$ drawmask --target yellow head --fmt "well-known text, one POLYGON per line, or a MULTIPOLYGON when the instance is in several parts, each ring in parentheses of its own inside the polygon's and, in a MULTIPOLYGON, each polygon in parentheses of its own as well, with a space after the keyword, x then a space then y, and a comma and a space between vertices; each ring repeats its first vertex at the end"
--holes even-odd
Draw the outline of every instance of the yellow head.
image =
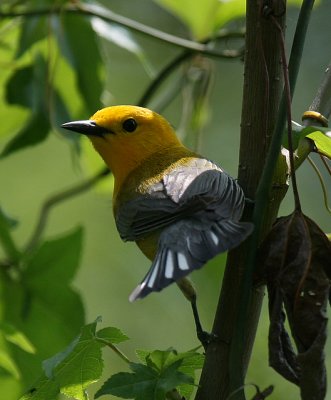
POLYGON ((182 146, 174 131, 166 120, 158 114, 148 109, 135 106, 123 105, 119 106, 107 107, 96 112, 89 120, 68 122, 61 127, 87 135, 95 148, 104 160, 114 175, 115 179, 115 185, 120 186, 129 173, 150 156, 164 149, 168 149, 174 147, 182 146))

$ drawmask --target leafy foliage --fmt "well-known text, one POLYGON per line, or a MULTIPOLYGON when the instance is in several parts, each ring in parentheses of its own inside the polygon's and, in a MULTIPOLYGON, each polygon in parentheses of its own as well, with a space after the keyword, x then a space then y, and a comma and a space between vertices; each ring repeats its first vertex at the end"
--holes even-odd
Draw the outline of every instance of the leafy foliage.
MULTIPOLYGON (((55 399, 60 392, 73 399, 82 400, 88 399, 86 389, 93 383, 100 379, 103 369, 102 348, 108 345, 111 349, 119 351, 114 345, 129 339, 117 328, 109 327, 96 331, 97 323, 102 320, 98 318, 95 322, 84 326, 79 336, 74 339, 66 349, 43 362, 44 373, 28 392, 22 396, 20 400, 44 400, 55 399)), ((144 353, 143 363, 128 363, 132 373, 124 372, 118 373, 109 378, 97 393, 96 398, 106 394, 111 394, 124 398, 147 399, 161 400, 165 398, 165 394, 180 385, 185 383, 184 392, 186 386, 192 385, 194 380, 192 376, 195 370, 201 368, 203 357, 194 351, 186 353, 178 354, 174 351, 159 351, 150 352, 139 352, 141 358, 144 353)))

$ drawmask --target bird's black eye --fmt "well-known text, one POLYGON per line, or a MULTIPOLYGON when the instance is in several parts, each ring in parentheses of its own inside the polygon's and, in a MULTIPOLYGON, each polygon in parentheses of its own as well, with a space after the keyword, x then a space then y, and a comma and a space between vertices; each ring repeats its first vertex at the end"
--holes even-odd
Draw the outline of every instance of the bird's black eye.
POLYGON ((137 123, 134 118, 130 118, 126 120, 125 120, 122 125, 124 130, 128 132, 134 132, 137 127, 137 123))

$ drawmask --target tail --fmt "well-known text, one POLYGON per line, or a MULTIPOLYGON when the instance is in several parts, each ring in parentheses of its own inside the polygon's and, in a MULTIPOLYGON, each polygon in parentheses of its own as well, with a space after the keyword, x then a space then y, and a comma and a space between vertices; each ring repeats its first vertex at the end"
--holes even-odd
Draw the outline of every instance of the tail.
POLYGON ((236 222, 229 220, 223 220, 217 221, 207 227, 204 222, 191 219, 178 221, 176 224, 170 226, 163 231, 160 237, 158 251, 150 269, 144 279, 134 290, 128 300, 133 301, 139 298, 143 298, 152 292, 161 290, 192 272, 193 270, 201 268, 208 260, 219 254, 232 249, 236 247, 250 235, 253 229, 253 224, 245 222, 236 222))

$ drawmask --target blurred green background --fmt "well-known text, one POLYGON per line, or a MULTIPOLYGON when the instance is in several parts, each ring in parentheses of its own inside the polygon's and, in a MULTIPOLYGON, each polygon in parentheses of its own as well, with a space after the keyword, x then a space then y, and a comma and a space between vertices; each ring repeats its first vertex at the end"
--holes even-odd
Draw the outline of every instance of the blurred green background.
MULTIPOLYGON (((158 294, 152 294, 142 301, 128 303, 128 296, 143 277, 150 264, 132 243, 123 243, 118 236, 112 215, 111 192, 111 180, 107 179, 108 190, 97 188, 65 202, 52 210, 44 237, 53 238, 79 226, 84 226, 84 247, 81 265, 73 284, 82 297, 88 323, 101 314, 105 326, 118 326, 132 339, 120 347, 133 360, 135 348, 165 349, 171 346, 182 352, 198 345, 190 305, 174 285, 158 294)), ((53 132, 46 141, 13 154, 0 160, 1 206, 20 222, 13 235, 18 244, 24 245, 30 236, 43 201, 51 195, 80 182, 97 167, 90 164, 87 139, 82 137, 83 156, 79 159, 67 139, 60 132, 53 132)), ((221 165, 235 177, 237 172, 243 75, 243 63, 239 60, 217 60, 212 60, 213 80, 208 100, 208 121, 203 131, 200 152, 221 165)), ((176 47, 133 33, 135 40, 144 51, 144 63, 135 55, 112 43, 104 41, 100 44, 108 60, 105 70, 101 74, 105 87, 104 104, 136 104, 150 81, 148 69, 158 71, 180 51, 176 47)), ((300 123, 301 114, 308 108, 330 59, 331 32, 329 28, 331 9, 330 1, 322 1, 312 16, 293 104, 293 118, 300 123)), ((247 380, 264 388, 272 383, 276 386, 270 400, 297 399, 299 395, 296 387, 278 376, 268 365, 267 345, 268 321, 266 306, 264 306, 247 380)), ((178 36, 188 36, 187 26, 167 10, 151 0, 128 0, 104 2, 111 10, 178 36)), ((211 329, 223 273, 225 256, 221 254, 202 269, 191 274, 199 295, 198 304, 205 329, 211 329)), ((317 177, 306 162, 298 172, 298 181, 304 212, 318 223, 326 232, 331 230, 330 218, 323 205, 322 192, 317 177)), ((12 49, 2 48, 1 75, 0 139, 2 148, 25 120, 28 113, 20 107, 6 105, 4 97, 4 82, 12 71, 9 56, 12 49)), ((55 78, 72 107, 72 118, 87 118, 72 80, 73 72, 65 63, 59 62, 55 70, 55 78)), ((186 93, 178 93, 177 97, 163 111, 163 115, 177 128, 181 123, 181 111, 186 93)), ((103 350, 107 368, 105 376, 127 368, 110 351, 103 350)), ((287 19, 287 36, 290 44, 299 9, 290 8, 287 19)), ((3 380, 2 398, 15 399, 14 383, 8 378, 3 380)), ((291 213, 293 206, 290 190, 281 208, 281 215, 291 213)), ((330 347, 328 342, 326 350, 328 367, 331 368, 330 347)), ((177 72, 165 85, 170 85, 180 76, 177 72)), ((158 106, 156 100, 150 107, 158 106)), ((25 57, 33 57, 33 51, 25 57)))

